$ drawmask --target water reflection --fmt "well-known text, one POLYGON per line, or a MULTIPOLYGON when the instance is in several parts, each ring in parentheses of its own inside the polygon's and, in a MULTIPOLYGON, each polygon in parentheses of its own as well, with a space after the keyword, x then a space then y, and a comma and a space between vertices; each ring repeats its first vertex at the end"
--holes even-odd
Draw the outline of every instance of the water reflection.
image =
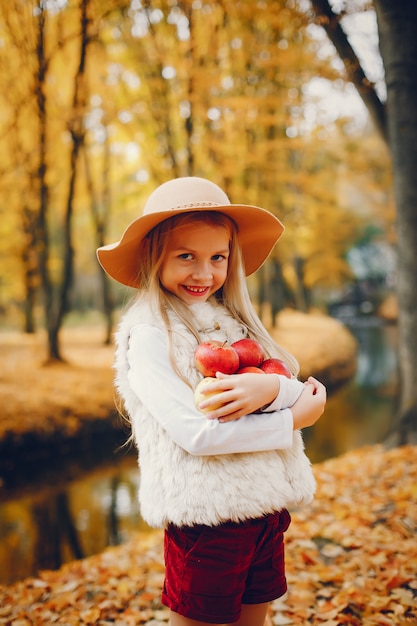
POLYGON ((374 324, 362 326, 357 325, 352 327, 352 331, 355 335, 359 343, 358 364, 355 380, 358 386, 369 388, 387 387, 396 386, 398 381, 397 364, 397 352, 398 330, 396 326, 390 325, 383 326, 375 320, 374 324))
POLYGON ((41 488, 34 488, 31 493, 9 500, 0 504, 0 583, 8 583, 35 574, 40 569, 56 569, 63 563, 100 552, 107 546, 120 544, 136 532, 149 529, 140 517, 137 500, 138 474, 135 455, 124 455, 110 467, 106 466, 69 483, 64 490, 61 485, 55 490, 52 484, 41 488))
POLYGON ((397 326, 383 326, 375 320, 366 320, 363 324, 353 324, 350 329, 358 340, 358 365, 355 378, 328 399, 325 413, 315 427, 304 432, 307 452, 313 462, 319 462, 327 458, 337 456, 347 451, 358 447, 383 441, 394 420, 397 402, 398 384, 397 357, 397 326))
MULTIPOLYGON (((113 452, 108 455, 109 460, 75 479, 64 479, 56 475, 51 467, 43 480, 38 480, 35 486, 26 486, 24 491, 14 486, 5 502, 0 504, 0 583, 9 583, 36 573, 40 569, 57 568, 64 562, 101 552, 106 546, 120 544, 139 531, 151 531, 141 518, 137 502, 138 476, 135 453, 113 452)), ((355 379, 329 398, 325 414, 315 428, 305 430, 305 441, 308 454, 313 462, 341 454, 351 449, 382 440, 393 419, 397 389, 397 372, 396 357, 397 331, 395 327, 368 324, 351 327, 359 342, 358 370, 355 379)))

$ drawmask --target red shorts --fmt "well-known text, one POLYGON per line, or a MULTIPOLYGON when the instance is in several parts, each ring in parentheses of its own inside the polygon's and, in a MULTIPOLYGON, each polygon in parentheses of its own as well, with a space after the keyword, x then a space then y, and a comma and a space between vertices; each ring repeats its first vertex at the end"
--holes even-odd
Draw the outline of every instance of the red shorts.
POLYGON ((166 569, 162 602, 173 611, 191 619, 214 624, 232 623, 239 620, 242 604, 257 604, 271 601, 283 595, 287 589, 285 574, 283 534, 290 524, 290 514, 285 509, 280 512, 240 523, 227 522, 218 526, 208 526, 178 527, 170 524, 165 532, 164 556, 166 569))

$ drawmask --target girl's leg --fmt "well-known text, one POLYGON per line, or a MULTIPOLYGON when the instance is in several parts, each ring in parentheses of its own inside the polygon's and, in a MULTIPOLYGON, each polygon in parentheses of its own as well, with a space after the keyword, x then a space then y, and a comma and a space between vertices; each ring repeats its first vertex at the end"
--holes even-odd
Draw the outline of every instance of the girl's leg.
MULTIPOLYGON (((224 624, 213 625, 215 624, 207 624, 206 622, 202 622, 190 619, 180 615, 174 611, 170 611, 170 615, 169 626, 228 626, 224 624)), ((252 626, 256 626, 255 622, 252 626)))
POLYGON ((170 618, 169 625, 172 626, 264 626, 269 603, 260 603, 262 604, 242 605, 242 610, 240 619, 236 622, 228 625, 226 624, 209 625, 205 622, 196 621, 180 615, 172 611, 170 613, 170 618))
POLYGON ((228 626, 264 626, 269 604, 269 602, 266 603, 256 604, 248 604, 242 605, 241 617, 238 621, 228 626))

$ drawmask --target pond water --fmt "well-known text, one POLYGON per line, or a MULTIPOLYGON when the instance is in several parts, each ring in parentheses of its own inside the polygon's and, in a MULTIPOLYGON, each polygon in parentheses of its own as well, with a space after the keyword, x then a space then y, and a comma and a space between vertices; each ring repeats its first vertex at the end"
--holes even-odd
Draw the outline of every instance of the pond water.
MULTIPOLYGON (((84 471, 80 468, 61 477, 60 471, 52 468, 34 483, 28 479, 27 485, 16 489, 8 499, 0 503, 0 583, 7 584, 34 574, 40 569, 53 569, 68 561, 100 552, 107 546, 120 544, 139 532, 151 532, 140 516, 136 497, 139 479, 134 451, 109 449, 95 467, 84 471)), ((325 413, 316 426, 304 432, 307 453, 313 462, 318 462, 364 445, 376 443, 383 440, 392 422, 395 412, 398 384, 396 351, 397 341, 397 327, 380 325, 377 320, 368 319, 350 326, 358 341, 359 349, 356 377, 329 398, 325 413)))

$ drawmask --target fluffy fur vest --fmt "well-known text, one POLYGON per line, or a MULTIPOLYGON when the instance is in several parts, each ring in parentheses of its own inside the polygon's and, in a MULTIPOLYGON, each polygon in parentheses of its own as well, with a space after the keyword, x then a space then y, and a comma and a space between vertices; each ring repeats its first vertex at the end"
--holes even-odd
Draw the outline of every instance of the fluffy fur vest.
MULTIPOLYGON (((139 499, 143 518, 150 526, 163 527, 170 523, 180 526, 197 524, 214 525, 227 521, 240 521, 310 502, 314 496, 315 484, 310 462, 305 454, 300 431, 294 432, 291 449, 213 456, 193 456, 177 445, 147 411, 129 385, 127 379, 128 364, 126 356, 131 328, 142 323, 150 323, 163 329, 163 323, 145 302, 134 303, 121 320, 116 336, 116 386, 132 422, 133 434, 138 450, 140 477, 139 499)), ((221 305, 211 301, 192 306, 203 340, 213 339, 232 342, 247 335, 246 329, 236 322, 221 305)), ((175 315, 171 315, 176 363, 194 388, 202 377, 195 368, 193 356, 198 342, 175 315)))

